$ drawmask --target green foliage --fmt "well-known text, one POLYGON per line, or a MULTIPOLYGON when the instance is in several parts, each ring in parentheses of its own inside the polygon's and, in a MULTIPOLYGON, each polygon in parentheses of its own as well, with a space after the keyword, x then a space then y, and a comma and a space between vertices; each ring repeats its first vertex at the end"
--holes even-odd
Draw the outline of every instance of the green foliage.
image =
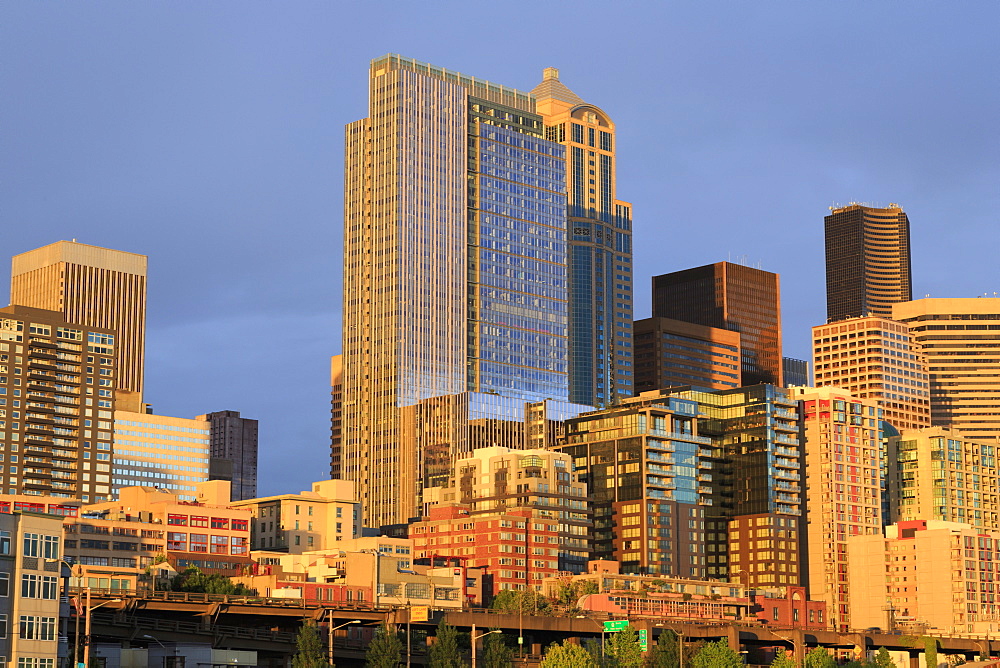
POLYGON ((325 648, 317 626, 314 621, 308 621, 302 625, 296 638, 296 653, 292 659, 292 668, 329 668, 330 664, 327 660, 325 648))
POLYGON ((620 631, 611 634, 606 644, 605 651, 605 656, 610 659, 617 668, 639 668, 643 662, 643 656, 639 641, 637 630, 629 623, 625 628, 620 631))
POLYGON ((881 647, 878 651, 873 659, 869 661, 869 665, 875 668, 896 668, 896 665, 890 656, 888 651, 885 647, 881 647))
POLYGON ((238 595, 252 596, 258 593, 242 584, 233 583, 227 576, 219 574, 206 574, 196 567, 188 567, 170 580, 170 590, 181 592, 238 595))
POLYGON ((519 591, 515 590, 503 590, 494 597, 490 608, 513 614, 521 613, 527 615, 548 615, 552 613, 552 608, 548 599, 536 591, 530 590, 519 591))
POLYGON ((804 664, 804 668, 835 668, 836 664, 834 659, 830 654, 826 648, 820 647, 815 647, 806 654, 804 664))
POLYGON ((770 666, 773 668, 796 668, 795 660, 794 660, 793 655, 783 648, 776 655, 770 666))
POLYGON ((373 638, 366 651, 366 667, 371 668, 397 668, 403 649, 403 643, 395 629, 384 622, 376 631, 373 638))
POLYGON ((646 664, 647 668, 677 668, 679 664, 679 639, 676 633, 668 629, 666 629, 660 633, 656 643, 651 646, 646 659, 646 664))
POLYGON ((727 641, 720 640, 705 644, 693 658, 690 664, 692 668, 741 668, 745 665, 739 654, 731 649, 727 641))
POLYGON ((559 587, 556 593, 556 601, 560 604, 564 606, 572 607, 576 605, 580 597, 584 595, 598 593, 599 587, 597 583, 591 580, 580 582, 573 582, 567 578, 559 587))
POLYGON ((925 660, 927 667, 934 668, 938 665, 938 643, 936 639, 931 637, 924 637, 925 655, 925 660))
MULTIPOLYGON (((513 648, 509 645, 507 636, 501 633, 491 633, 483 638, 483 649, 482 658, 479 664, 486 668, 509 668, 513 659, 514 653, 513 648)), ((496 631, 500 629, 490 629, 496 631)))
POLYGON ((457 630, 442 619, 437 628, 435 639, 430 651, 428 665, 432 668, 462 668, 463 664, 460 658, 458 634, 457 630))
POLYGON ((599 664, 587 650, 567 640, 560 644, 549 645, 539 668, 599 668, 599 664))

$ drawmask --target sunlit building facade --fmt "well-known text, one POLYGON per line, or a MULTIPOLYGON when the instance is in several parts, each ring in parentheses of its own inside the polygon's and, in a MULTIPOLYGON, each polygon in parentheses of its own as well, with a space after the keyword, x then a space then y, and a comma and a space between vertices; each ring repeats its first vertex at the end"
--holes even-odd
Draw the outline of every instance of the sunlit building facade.
POLYGON ((825 219, 826 276, 828 321, 867 316, 892 317, 892 304, 912 300, 910 258, 909 221, 901 207, 891 203, 886 209, 853 203, 844 207, 834 208, 825 219))
POLYGON ((196 485, 209 480, 210 458, 210 423, 202 416, 199 420, 116 410, 114 427, 113 490, 116 495, 122 487, 141 486, 154 488, 176 494, 181 501, 195 501, 196 485))
POLYGON ((740 334, 734 331, 666 318, 648 318, 634 322, 633 328, 635 379, 636 394, 676 386, 695 386, 707 389, 733 389, 741 386, 741 351, 740 334))

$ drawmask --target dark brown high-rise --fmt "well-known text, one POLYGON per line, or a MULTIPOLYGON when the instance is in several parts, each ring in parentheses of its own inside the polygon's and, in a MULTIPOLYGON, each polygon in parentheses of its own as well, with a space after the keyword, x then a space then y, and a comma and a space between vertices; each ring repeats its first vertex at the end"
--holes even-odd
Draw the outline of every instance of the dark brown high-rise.
POLYGON ((888 208, 877 208, 853 203, 845 207, 832 209, 831 214, 825 217, 826 276, 827 284, 827 321, 868 316, 891 318, 892 304, 912 300, 908 217, 898 205, 890 204, 888 208))
POLYGON ((663 317, 738 332, 741 340, 742 374, 741 384, 745 386, 761 383, 782 385, 782 337, 780 317, 780 291, 778 274, 727 262, 718 263, 684 270, 653 277, 653 317, 663 317))

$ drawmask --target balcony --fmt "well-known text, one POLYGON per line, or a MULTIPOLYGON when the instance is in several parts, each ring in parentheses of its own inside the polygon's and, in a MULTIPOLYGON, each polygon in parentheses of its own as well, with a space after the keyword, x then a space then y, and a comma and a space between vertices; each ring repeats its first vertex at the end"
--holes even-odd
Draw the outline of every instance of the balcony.
MULTIPOLYGON (((55 397, 49 394, 35 391, 28 391, 27 396, 29 400, 37 402, 46 402, 50 403, 55 401, 55 397)), ((38 408, 37 404, 32 404, 33 407, 38 408)))
POLYGON ((38 434, 28 434, 24 437, 26 442, 32 444, 38 444, 50 446, 54 443, 51 437, 38 434))
POLYGON ((47 359, 29 358, 27 366, 28 365, 29 370, 34 369, 40 369, 52 371, 57 369, 57 364, 47 359))
POLYGON ((54 407, 48 404, 43 403, 39 403, 31 401, 27 401, 26 404, 27 407, 35 411, 39 411, 47 413, 54 413, 54 407))

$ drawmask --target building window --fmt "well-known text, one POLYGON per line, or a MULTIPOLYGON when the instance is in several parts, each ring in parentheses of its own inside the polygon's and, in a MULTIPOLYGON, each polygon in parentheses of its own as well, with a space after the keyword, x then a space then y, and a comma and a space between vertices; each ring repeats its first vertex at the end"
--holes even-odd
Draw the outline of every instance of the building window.
POLYGON ((190 547, 189 551, 194 552, 208 552, 208 534, 190 534, 190 547))
POLYGON ((9 596, 10 590, 10 573, 0 573, 0 597, 5 597, 9 596))

